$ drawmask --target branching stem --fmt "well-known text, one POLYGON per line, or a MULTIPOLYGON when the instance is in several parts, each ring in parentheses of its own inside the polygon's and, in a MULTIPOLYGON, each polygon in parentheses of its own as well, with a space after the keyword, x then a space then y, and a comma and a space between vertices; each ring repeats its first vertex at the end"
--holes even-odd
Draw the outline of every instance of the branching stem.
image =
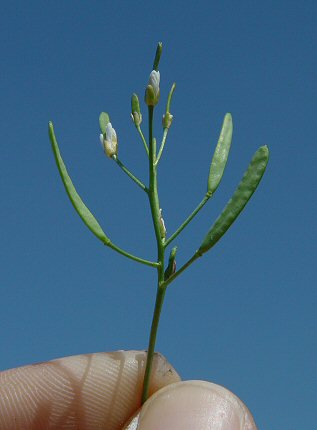
POLYGON ((150 261, 136 256, 127 252, 111 242, 108 242, 104 244, 107 246, 108 246, 117 252, 126 257, 140 263, 157 268, 160 265, 156 262, 150 261))
POLYGON ((169 128, 168 130, 168 128, 164 128, 162 141, 157 158, 155 162, 156 166, 157 165, 160 159, 163 152, 167 136, 169 128))
POLYGON ((132 174, 124 164, 120 161, 116 155, 113 155, 112 158, 123 171, 144 191, 148 194, 148 190, 146 186, 136 177, 132 174))
POLYGON ((204 206, 211 196, 211 194, 210 193, 206 193, 206 194, 202 200, 199 204, 195 209, 188 217, 172 235, 165 241, 164 246, 167 247, 181 232, 197 214, 202 208, 204 206))
POLYGON ((147 143, 143 133, 140 127, 141 126, 138 126, 136 127, 139 134, 141 138, 146 152, 149 157, 149 151, 147 143))

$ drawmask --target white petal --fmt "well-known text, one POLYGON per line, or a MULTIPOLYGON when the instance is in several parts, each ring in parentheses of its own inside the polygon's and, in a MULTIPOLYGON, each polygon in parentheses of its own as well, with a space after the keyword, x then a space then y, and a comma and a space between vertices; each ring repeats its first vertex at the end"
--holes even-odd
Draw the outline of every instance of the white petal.
POLYGON ((156 95, 157 94, 159 90, 160 78, 160 72, 158 71, 153 70, 150 75, 149 80, 149 86, 150 84, 153 88, 156 95))
POLYGON ((109 122, 106 127, 106 131, 105 132, 106 136, 106 140, 111 141, 112 131, 112 124, 109 122))
POLYGON ((109 122, 106 127, 106 140, 110 142, 115 141, 117 141, 117 137, 115 129, 113 128, 111 123, 109 122))

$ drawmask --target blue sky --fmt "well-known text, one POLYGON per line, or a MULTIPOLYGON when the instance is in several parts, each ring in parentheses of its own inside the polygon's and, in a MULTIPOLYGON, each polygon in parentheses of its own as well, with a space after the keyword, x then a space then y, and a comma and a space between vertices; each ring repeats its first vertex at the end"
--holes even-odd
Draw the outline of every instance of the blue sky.
MULTIPOLYGON (((169 88, 175 80, 177 86, 171 108, 174 120, 159 171, 160 197, 168 232, 172 233, 203 197, 211 158, 225 113, 232 112, 234 122, 234 138, 225 176, 215 196, 177 240, 179 266, 189 258, 233 192, 256 149, 267 143, 271 153, 269 166, 261 184, 244 212, 218 245, 172 284, 167 294, 156 348, 170 359, 184 379, 206 379, 228 387, 244 400, 253 413, 260 428, 281 429, 310 428, 315 421, 317 358, 316 328, 317 324, 316 263, 316 93, 316 3, 312 1, 222 2, 193 2, 184 7, 184 1, 163 1, 159 3, 118 1, 10 2, 3 6, 0 21, 1 77, 0 81, 1 145, 0 191, 1 195, 1 262, 0 289, 2 305, 0 320, 1 347, 0 364, 1 369, 73 354, 120 349, 146 349, 155 295, 155 271, 134 263, 103 247, 78 218, 67 198, 56 169, 47 134, 47 122, 52 119, 64 160, 80 194, 115 243, 146 258, 155 258, 155 242, 146 196, 103 154, 99 141, 98 117, 101 111, 108 111, 119 138, 119 157, 139 176, 147 182, 147 165, 145 153, 130 119, 130 96, 135 91, 143 98, 157 42, 161 39, 164 45, 161 63, 161 101, 157 109, 155 135, 161 136, 161 116, 169 88)), ((145 130, 146 110, 143 104, 145 130)))

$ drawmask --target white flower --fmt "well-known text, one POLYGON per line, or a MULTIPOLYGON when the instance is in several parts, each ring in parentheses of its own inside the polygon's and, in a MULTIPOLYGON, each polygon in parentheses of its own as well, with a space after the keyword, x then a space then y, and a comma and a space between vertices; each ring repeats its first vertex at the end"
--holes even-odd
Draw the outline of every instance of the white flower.
POLYGON ((148 84, 145 93, 145 101, 148 106, 154 106, 158 103, 160 95, 160 90, 159 86, 160 82, 160 73, 159 71, 153 70, 150 75, 148 84))
POLYGON ((160 89, 159 90, 160 80, 160 72, 155 70, 153 70, 150 75, 148 85, 151 85, 154 91, 155 97, 158 98, 160 89))
POLYGON ((118 144, 116 132, 111 123, 109 122, 106 127, 105 136, 102 134, 100 134, 100 140, 105 152, 107 156, 111 158, 113 155, 117 155, 118 151, 118 144))

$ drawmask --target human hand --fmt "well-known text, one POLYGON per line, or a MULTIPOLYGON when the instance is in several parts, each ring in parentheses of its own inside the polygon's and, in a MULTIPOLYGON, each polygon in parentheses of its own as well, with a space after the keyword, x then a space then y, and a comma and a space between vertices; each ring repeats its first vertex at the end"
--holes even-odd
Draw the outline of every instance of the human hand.
POLYGON ((64 358, 5 371, 0 373, 0 430, 96 430, 128 430, 188 430, 257 430, 251 414, 239 399, 223 387, 203 381, 189 381, 181 382, 177 373, 162 355, 156 354, 153 369, 153 374, 150 390, 151 396, 138 413, 141 403, 141 395, 146 353, 141 351, 116 351, 118 352, 89 354, 64 358))

